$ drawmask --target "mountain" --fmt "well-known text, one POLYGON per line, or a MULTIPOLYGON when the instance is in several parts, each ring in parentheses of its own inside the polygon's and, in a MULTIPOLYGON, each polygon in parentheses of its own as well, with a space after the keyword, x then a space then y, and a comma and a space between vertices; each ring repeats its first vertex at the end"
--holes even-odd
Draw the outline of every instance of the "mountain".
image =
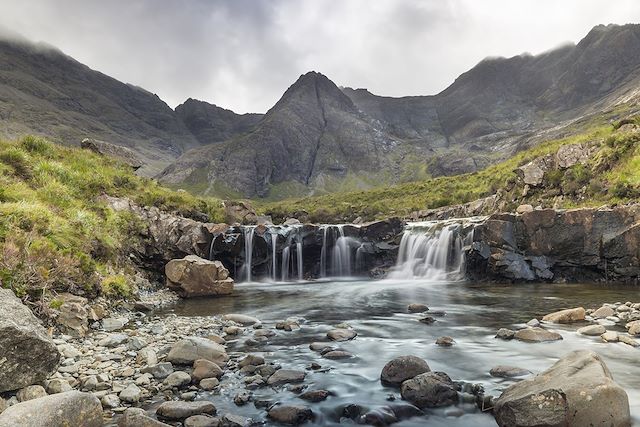
POLYGON ((282 98, 246 136, 231 139, 215 147, 205 147, 186 153, 159 176, 162 181, 194 190, 220 194, 275 198, 364 188, 418 179, 427 176, 452 175, 480 170, 540 141, 542 134, 546 137, 587 116, 623 103, 637 101, 640 79, 640 25, 601 25, 593 28, 577 45, 566 45, 538 55, 525 54, 509 58, 487 58, 459 77, 441 93, 432 96, 386 97, 374 95, 365 89, 341 88, 342 97, 335 85, 323 75, 312 72, 303 76, 289 88, 282 98))

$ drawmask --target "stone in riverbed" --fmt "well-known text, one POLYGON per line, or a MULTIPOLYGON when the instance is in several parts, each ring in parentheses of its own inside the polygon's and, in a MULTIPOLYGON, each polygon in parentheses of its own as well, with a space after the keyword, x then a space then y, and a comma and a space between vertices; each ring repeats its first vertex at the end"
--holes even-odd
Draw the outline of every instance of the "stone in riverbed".
POLYGON ((141 371, 143 373, 147 373, 151 374, 154 378, 159 379, 163 379, 170 375, 173 371, 173 365, 169 362, 163 362, 157 364, 144 367, 141 371))
POLYGON ((27 307, 8 289, 0 289, 0 301, 2 301, 2 308, 0 312, 0 358, 2 368, 0 370, 0 392, 15 390, 28 386, 35 383, 40 383, 56 371, 60 358, 59 351, 41 324, 27 307))
POLYGON ((275 421, 283 424, 296 426, 304 423, 312 419, 313 419, 313 411, 309 408, 305 406, 293 405, 280 405, 272 408, 268 411, 268 417, 275 421))
POLYGON ((323 358, 334 360, 351 358, 354 357, 352 353, 342 350, 333 350, 328 352, 327 352, 322 355, 323 358))
POLYGON ((72 388, 69 383, 69 382, 63 379, 51 379, 47 384, 46 390, 48 394, 54 394, 66 392, 72 390, 72 388))
POLYGON ((194 369, 192 375, 194 381, 199 381, 203 379, 210 378, 220 378, 223 374, 223 370, 215 363, 208 360, 203 359, 199 359, 194 362, 193 367, 194 369))
POLYGON ((123 401, 129 403, 135 403, 139 402, 142 396, 142 390, 138 386, 132 383, 119 393, 119 398, 123 401))
POLYGON ((455 385, 445 373, 441 372, 426 372, 412 378, 403 382, 401 388, 401 392, 402 398, 417 406, 419 408, 433 408, 451 405, 457 403, 458 399, 458 395, 455 385))
POLYGON ((227 413, 220 419, 222 427, 246 427, 254 423, 251 418, 247 418, 240 415, 233 414, 227 413))
POLYGON ((582 307, 576 307, 578 308, 567 309, 545 315, 542 320, 546 322, 557 323, 571 323, 585 320, 585 309, 582 307))
POLYGON ((220 383, 218 379, 216 378, 203 378, 199 383, 200 388, 201 388, 206 391, 209 391, 215 389, 220 383))
POLYGON ((163 382, 166 385, 170 387, 176 387, 178 388, 183 387, 191 383, 191 377, 188 373, 181 371, 177 371, 170 374, 163 382))
POLYGON ((202 338, 192 337, 181 340, 173 345, 168 355, 166 360, 172 363, 179 364, 192 364, 199 359, 205 359, 220 365, 225 365, 229 358, 224 347, 212 341, 202 338))
POLYGON ((269 385, 279 385, 291 383, 298 383, 303 382, 306 375, 305 372, 301 371, 284 369, 279 369, 268 378, 267 383, 269 385))
POLYGON ((229 276, 229 272, 220 261, 212 261, 201 258, 195 255, 190 255, 182 259, 175 259, 166 264, 165 268, 165 272, 167 279, 167 287, 175 292, 183 298, 229 295, 233 293, 234 285, 233 279, 229 276))
POLYGON ((614 309, 608 306, 603 306, 594 311, 591 315, 592 317, 597 319, 602 318, 604 318, 615 315, 616 313, 614 309))
POLYGON ((547 342, 561 340, 563 339, 561 335, 555 332, 546 330, 541 328, 527 328, 518 331, 515 333, 514 338, 521 341, 534 343, 541 342, 547 342))
POLYGON ((358 335, 354 330, 342 328, 331 329, 328 333, 327 331, 327 336, 330 340, 335 341, 346 341, 354 339, 358 335))
POLYGON ((258 355, 250 354, 244 357, 238 364, 239 367, 252 366, 258 366, 262 365, 266 362, 265 361, 264 357, 258 355))
POLYGON ((606 342, 617 342, 619 341, 619 337, 617 332, 615 331, 607 331, 601 335, 602 340, 606 342))
POLYGON ((434 317, 430 316, 426 316, 417 320, 420 322, 426 324, 431 324, 436 322, 436 320, 434 317))
POLYGON ((629 336, 620 334, 618 336, 618 341, 631 346, 636 347, 640 346, 640 343, 639 343, 635 340, 629 336))
POLYGON ((448 336, 438 337, 435 343, 440 346, 444 347, 448 347, 453 346, 455 342, 452 337, 448 336))
POLYGON ((325 390, 312 390, 301 394, 299 397, 300 398, 307 401, 316 403, 317 402, 323 401, 328 398, 328 397, 331 393, 329 391, 325 390))
POLYGON ((413 303, 408 305, 407 310, 410 313, 420 313, 428 311, 429 309, 426 305, 418 303, 413 303))
POLYGON ((630 335, 635 336, 640 335, 640 320, 633 320, 635 321, 628 322, 625 326, 625 327, 630 335))
POLYGON ((39 385, 31 385, 33 386, 28 386, 19 390, 16 395, 18 402, 23 402, 35 399, 42 397, 47 396, 47 393, 43 387, 39 385))
POLYGON ((172 420, 180 420, 185 419, 194 415, 199 415, 206 414, 213 415, 216 413, 216 409, 212 402, 204 401, 187 402, 177 401, 169 401, 163 403, 157 408, 156 413, 161 418, 172 420))
POLYGON ((101 402, 104 409, 111 409, 116 408, 120 406, 120 400, 117 394, 109 394, 107 395, 106 395, 101 398, 101 402))
POLYGON ((222 317, 224 321, 225 320, 231 321, 240 324, 244 326, 249 326, 260 323, 260 320, 254 317, 246 315, 240 314, 235 314, 227 314, 222 317))
POLYGON ((514 338, 516 332, 512 330, 505 328, 500 328, 495 336, 495 338, 499 338, 505 340, 510 340, 514 338))
POLYGON ((90 393, 84 393, 76 391, 71 391, 47 396, 13 405, 0 414, 0 427, 66 427, 70 426, 99 427, 103 426, 102 407, 99 400, 90 393))
POLYGON ((423 373, 430 372, 430 369, 426 361, 416 356, 409 355, 397 357, 388 362, 383 368, 381 372, 380 378, 383 385, 398 387, 405 381, 423 373))
POLYGON ((118 423, 118 427, 172 427, 167 424, 161 422, 148 416, 146 412, 142 409, 138 408, 127 408, 124 412, 118 423))
POLYGON ((102 320, 102 326, 105 331, 110 332, 116 331, 121 329, 128 323, 128 319, 124 318, 106 318, 102 320))
POLYGON ((309 347, 312 351, 321 352, 325 349, 330 348, 332 347, 330 343, 316 342, 314 342, 309 345, 309 347))
POLYGON ((222 424, 218 418, 204 415, 195 415, 188 418, 184 421, 184 427, 218 427, 222 424))
POLYGON ((589 325, 578 329, 577 332, 578 333, 582 335, 593 336, 599 336, 606 332, 606 328, 604 326, 600 325, 589 325))
POLYGON ((579 350, 567 354, 546 371, 532 378, 521 381, 511 386, 495 401, 494 412, 498 424, 502 427, 557 426, 598 426, 625 427, 631 425, 628 397, 625 391, 614 382, 607 367, 596 353, 584 350, 579 350))
POLYGON ((490 375, 494 377, 505 378, 510 378, 524 376, 531 374, 532 373, 528 370, 521 368, 509 366, 500 365, 495 367, 490 370, 490 375))

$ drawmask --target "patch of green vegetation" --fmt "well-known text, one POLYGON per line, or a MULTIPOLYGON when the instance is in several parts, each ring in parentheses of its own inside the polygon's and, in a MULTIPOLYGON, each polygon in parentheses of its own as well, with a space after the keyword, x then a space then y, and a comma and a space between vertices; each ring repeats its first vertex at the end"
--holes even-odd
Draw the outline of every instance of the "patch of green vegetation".
POLYGON ((99 201, 101 196, 126 197, 141 205, 152 206, 190 216, 205 214, 214 222, 222 222, 224 217, 221 201, 217 199, 196 197, 184 191, 175 191, 162 187, 152 180, 136 176, 130 168, 116 160, 98 155, 90 151, 59 146, 37 137, 27 136, 18 141, 0 141, 0 281, 3 287, 12 288, 18 295, 48 299, 55 298, 56 293, 69 292, 91 296, 104 294, 115 297, 131 296, 132 287, 126 275, 104 276, 106 271, 125 271, 130 263, 127 249, 144 228, 139 219, 129 212, 115 212, 99 201))

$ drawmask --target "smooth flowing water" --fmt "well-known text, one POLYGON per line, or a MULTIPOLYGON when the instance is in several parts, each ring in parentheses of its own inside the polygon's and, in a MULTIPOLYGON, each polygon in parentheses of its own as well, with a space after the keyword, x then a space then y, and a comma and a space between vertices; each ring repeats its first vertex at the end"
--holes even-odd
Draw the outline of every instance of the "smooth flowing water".
MULTIPOLYGON (((497 395, 514 381, 490 377, 489 370, 494 366, 507 365, 525 368, 537 373, 551 366, 558 358, 574 349, 591 349, 602 355, 617 382, 627 391, 635 424, 640 426, 640 350, 618 343, 603 344, 598 337, 579 336, 575 331, 581 324, 553 326, 564 337, 563 341, 533 344, 495 339, 494 335, 500 327, 516 328, 531 319, 559 309, 578 306, 599 307, 603 302, 640 301, 640 292, 635 288, 617 286, 532 284, 507 286, 450 282, 384 280, 380 281, 333 281, 298 283, 251 283, 237 285, 233 296, 215 299, 185 300, 167 310, 181 316, 211 316, 229 313, 242 313, 260 318, 265 327, 273 328, 274 324, 289 317, 302 317, 301 329, 293 332, 280 331, 263 346, 247 347, 244 341, 253 335, 247 334, 229 342, 228 351, 242 351, 263 354, 268 361, 275 361, 285 368, 305 370, 312 362, 320 363, 328 372, 307 371, 306 383, 310 390, 323 388, 336 393, 323 402, 309 404, 317 415, 313 425, 337 425, 344 405, 355 404, 371 409, 401 402, 398 390, 381 386, 379 377, 384 364, 396 356, 411 354, 426 358, 432 370, 445 372, 454 379, 483 385, 487 393, 497 395), (355 358, 343 360, 326 360, 307 346, 314 341, 325 341, 325 333, 340 322, 346 322, 359 333, 355 340, 336 345, 354 354, 355 358), (409 303, 425 303, 432 311, 443 310, 447 313, 431 326, 418 322, 419 315, 406 313, 409 303), (436 338, 445 335, 453 337, 456 345, 447 348, 435 345, 436 338), (386 401, 390 393, 398 399, 394 402, 386 401)), ((402 421, 395 426, 496 426, 493 416, 478 411, 472 403, 462 403, 457 406, 464 414, 455 416, 447 409, 427 410, 427 416, 402 421)), ((264 420, 264 411, 249 404, 238 408, 232 403, 233 395, 241 389, 239 376, 217 394, 209 396, 221 413, 230 412, 264 420)), ((264 398, 295 404, 308 404, 286 389, 265 388, 254 391, 255 399, 264 398)))

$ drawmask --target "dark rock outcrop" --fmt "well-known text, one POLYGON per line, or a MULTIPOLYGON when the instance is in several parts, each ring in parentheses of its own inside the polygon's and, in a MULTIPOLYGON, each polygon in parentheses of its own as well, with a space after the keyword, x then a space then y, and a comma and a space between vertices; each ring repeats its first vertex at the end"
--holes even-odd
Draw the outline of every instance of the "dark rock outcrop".
POLYGON ((0 299, 2 306, 0 310, 0 392, 15 390, 37 383, 41 383, 57 370, 60 359, 60 355, 57 348, 42 325, 25 305, 15 296, 11 290, 0 288, 0 299))
POLYGON ((111 144, 107 142, 95 140, 95 139, 86 138, 81 141, 81 148, 89 150, 101 155, 115 158, 123 162, 135 170, 142 168, 143 164, 135 153, 127 147, 111 144))

